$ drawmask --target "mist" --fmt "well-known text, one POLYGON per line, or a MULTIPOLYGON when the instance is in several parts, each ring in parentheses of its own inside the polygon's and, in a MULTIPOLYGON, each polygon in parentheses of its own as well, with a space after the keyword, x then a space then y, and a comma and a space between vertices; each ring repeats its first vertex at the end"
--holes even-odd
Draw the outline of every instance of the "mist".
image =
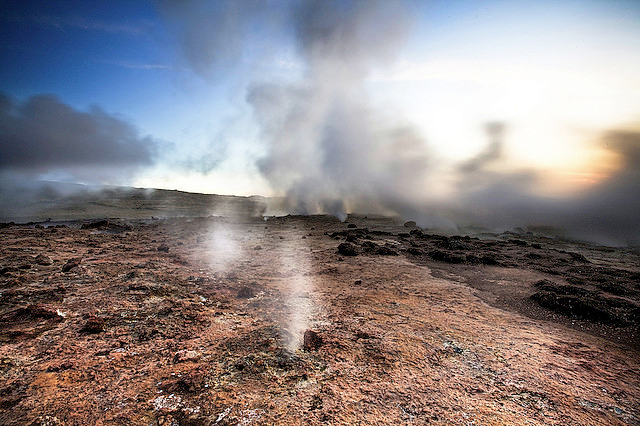
POLYGON ((392 67, 397 61, 415 24, 412 20, 411 2, 359 1, 250 2, 239 8, 237 2, 219 2, 214 6, 195 1, 171 14, 177 6, 172 2, 160 2, 160 7, 176 34, 184 59, 195 75, 206 79, 232 69, 233 64, 244 60, 243 53, 252 48, 245 32, 248 26, 260 22, 266 40, 284 42, 280 38, 289 35, 300 72, 297 77, 284 79, 266 74, 247 82, 245 98, 258 125, 265 152, 255 163, 276 194, 285 197, 286 212, 300 214, 329 213, 343 220, 352 212, 394 214, 428 228, 455 230, 467 226, 482 226, 495 230, 508 230, 516 227, 541 226, 553 227, 566 235, 612 244, 634 243, 640 235, 636 219, 640 212, 636 194, 638 187, 638 133, 612 131, 605 137, 609 138, 608 148, 624 158, 620 169, 607 179, 585 190, 559 198, 540 195, 540 172, 528 169, 501 172, 510 123, 497 119, 485 125, 486 147, 474 157, 456 164, 444 163, 415 124, 390 110, 381 110, 372 100, 367 88, 367 80, 373 73, 392 67))
POLYGON ((408 11, 398 2, 304 2, 297 5, 290 24, 296 35, 296 46, 304 63, 304 77, 289 84, 275 84, 268 82, 255 82, 248 87, 247 99, 262 130, 262 136, 268 147, 268 153, 258 161, 258 168, 277 192, 285 194, 292 212, 304 214, 315 213, 331 213, 342 219, 356 206, 379 211, 410 211, 425 200, 424 191, 416 182, 425 182, 429 168, 428 148, 425 140, 411 124, 399 117, 391 117, 375 109, 365 88, 366 79, 375 68, 393 63, 408 34, 411 24, 408 11))

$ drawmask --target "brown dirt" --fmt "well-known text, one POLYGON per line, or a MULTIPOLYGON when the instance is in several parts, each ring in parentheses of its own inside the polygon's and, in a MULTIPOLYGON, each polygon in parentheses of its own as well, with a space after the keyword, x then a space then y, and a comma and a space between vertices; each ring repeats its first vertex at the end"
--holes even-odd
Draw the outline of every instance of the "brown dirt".
POLYGON ((608 249, 529 236, 502 235, 476 240, 424 235, 389 220, 354 218, 357 229, 324 216, 290 217, 268 219, 181 218, 111 225, 42 229, 17 225, 0 229, 0 424, 75 424, 194 425, 205 424, 546 424, 569 425, 640 424, 640 365, 633 308, 637 305, 637 255, 630 251, 608 249), (606 310, 617 322, 604 324, 575 311, 549 310, 530 297, 544 291, 561 301, 567 287, 581 288, 584 301, 606 310), (356 256, 338 254, 339 243, 352 243, 356 256))

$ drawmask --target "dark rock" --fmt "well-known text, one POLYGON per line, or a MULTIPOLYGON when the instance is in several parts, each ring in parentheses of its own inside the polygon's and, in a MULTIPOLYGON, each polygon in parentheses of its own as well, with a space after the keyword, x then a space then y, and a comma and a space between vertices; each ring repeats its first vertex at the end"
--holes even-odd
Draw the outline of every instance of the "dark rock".
POLYGON ((48 266, 53 264, 53 260, 48 256, 42 253, 36 256, 35 261, 38 265, 48 266))
POLYGON ((254 250, 262 250, 262 247, 259 245, 258 245, 254 247, 254 250))
POLYGON ((354 285, 360 285, 362 284, 362 280, 356 280, 354 283, 354 285))
POLYGON ((68 272, 74 268, 78 267, 82 259, 78 258, 73 258, 68 260, 62 268, 62 272, 68 272))
POLYGON ((464 263, 466 259, 466 256, 462 254, 451 253, 438 250, 433 251, 429 252, 429 256, 434 260, 439 261, 443 261, 443 262, 455 264, 464 263))
POLYGON ((346 227, 351 228, 357 228, 357 225, 352 223, 351 223, 346 227))
POLYGON ((306 330, 304 333, 303 343, 303 347, 304 351, 311 351, 319 348, 322 344, 322 339, 320 335, 316 332, 312 330, 306 330))
POLYGON ((379 246, 376 244, 370 241, 366 241, 362 243, 361 246, 364 252, 371 253, 375 252, 376 250, 379 246))
POLYGON ((339 244, 338 249, 338 253, 339 253, 345 256, 356 256, 358 253, 357 247, 351 243, 346 242, 344 243, 339 244))
POLYGON ((406 221, 403 226, 409 228, 415 228, 417 225, 415 221, 406 221))
POLYGON ((356 340, 357 339, 372 339, 373 337, 372 335, 366 332, 359 330, 355 333, 356 340))
POLYGON ((353 234, 349 234, 351 235, 347 235, 346 240, 348 242, 354 243, 358 242, 358 236, 353 234))
POLYGON ((81 229, 93 229, 107 231, 111 233, 121 233, 125 231, 129 231, 133 228, 129 224, 119 221, 100 220, 90 223, 86 223, 81 226, 81 229))
POLYGON ((83 224, 80 229, 95 229, 107 227, 109 226, 109 221, 107 220, 99 220, 101 221, 97 221, 89 223, 83 224))
POLYGON ((87 319, 84 325, 81 330, 83 332, 93 334, 103 332, 105 329, 105 322, 103 318, 98 317, 94 315, 90 315, 87 319))
POLYGON ((494 257, 487 255, 480 257, 480 263, 484 264, 485 265, 499 265, 499 262, 494 257))
POLYGON ((3 275, 11 276, 11 272, 13 272, 17 271, 17 268, 13 267, 3 267, 1 268, 0 269, 0 276, 5 276, 3 275))
POLYGON ((164 252, 169 252, 169 246, 163 243, 159 247, 158 245, 157 251, 164 252))
POLYGON ((574 296, 572 295, 564 295, 553 292, 541 291, 532 295, 531 299, 535 301, 541 306, 571 317, 577 317, 600 323, 611 323, 615 324, 621 322, 613 314, 606 309, 606 305, 602 301, 595 298, 574 296))
POLYGON ((590 295, 594 293, 583 288, 571 285, 560 285, 552 281, 545 279, 535 282, 535 286, 541 291, 551 292, 557 294, 562 295, 585 296, 590 295))
POLYGON ((244 286, 238 291, 237 297, 240 298, 247 299, 255 297, 255 295, 254 291, 250 287, 244 286))
POLYGON ((449 238, 445 237, 440 237, 440 241, 436 242, 436 246, 450 250, 469 250, 469 245, 463 242, 462 242, 460 238, 453 237, 449 238))
POLYGON ((398 254, 399 253, 395 250, 391 248, 384 246, 379 246, 375 253, 379 255, 386 255, 397 256, 398 254))
POLYGON ((615 282, 605 282, 596 284, 597 287, 602 290, 608 292, 617 296, 629 296, 633 295, 637 293, 632 289, 626 287, 615 282))
POLYGON ((51 306, 42 304, 32 304, 25 307, 19 308, 2 316, 2 320, 10 320, 12 319, 17 320, 40 319, 44 319, 58 321, 63 321, 64 317, 58 313, 57 309, 51 306))
POLYGON ((424 253, 423 251, 415 247, 411 247, 407 249, 407 253, 418 256, 423 255, 424 253))
POLYGON ((572 252, 568 252, 568 253, 572 258, 574 260, 580 262, 586 263, 590 263, 588 259, 583 255, 578 253, 572 252))

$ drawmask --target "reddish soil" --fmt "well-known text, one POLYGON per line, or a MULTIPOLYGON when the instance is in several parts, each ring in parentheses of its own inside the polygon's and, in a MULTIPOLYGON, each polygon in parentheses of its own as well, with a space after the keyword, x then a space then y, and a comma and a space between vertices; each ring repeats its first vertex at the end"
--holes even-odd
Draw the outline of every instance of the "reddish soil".
POLYGON ((290 217, 268 219, 193 218, 84 224, 76 222, 50 229, 15 224, 0 230, 0 423, 34 425, 131 424, 135 425, 296 424, 494 424, 567 425, 640 424, 640 360, 638 349, 638 255, 630 250, 604 248, 530 236, 499 235, 480 239, 434 236, 389 220, 350 218, 351 226, 326 216, 290 217))

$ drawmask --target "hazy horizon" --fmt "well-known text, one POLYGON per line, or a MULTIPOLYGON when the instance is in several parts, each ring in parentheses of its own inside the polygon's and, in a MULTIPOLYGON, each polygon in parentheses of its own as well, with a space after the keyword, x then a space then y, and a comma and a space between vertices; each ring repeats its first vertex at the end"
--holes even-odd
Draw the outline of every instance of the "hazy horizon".
POLYGON ((341 218, 349 211, 367 211, 398 215, 428 228, 474 224, 507 228, 539 222, 603 240, 640 240, 640 84, 640 5, 634 1, 513 2, 245 0, 212 2, 159 0, 138 2, 3 2, 0 83, 0 180, 4 193, 38 180, 168 189, 205 193, 285 197, 290 213, 329 213, 341 218))

